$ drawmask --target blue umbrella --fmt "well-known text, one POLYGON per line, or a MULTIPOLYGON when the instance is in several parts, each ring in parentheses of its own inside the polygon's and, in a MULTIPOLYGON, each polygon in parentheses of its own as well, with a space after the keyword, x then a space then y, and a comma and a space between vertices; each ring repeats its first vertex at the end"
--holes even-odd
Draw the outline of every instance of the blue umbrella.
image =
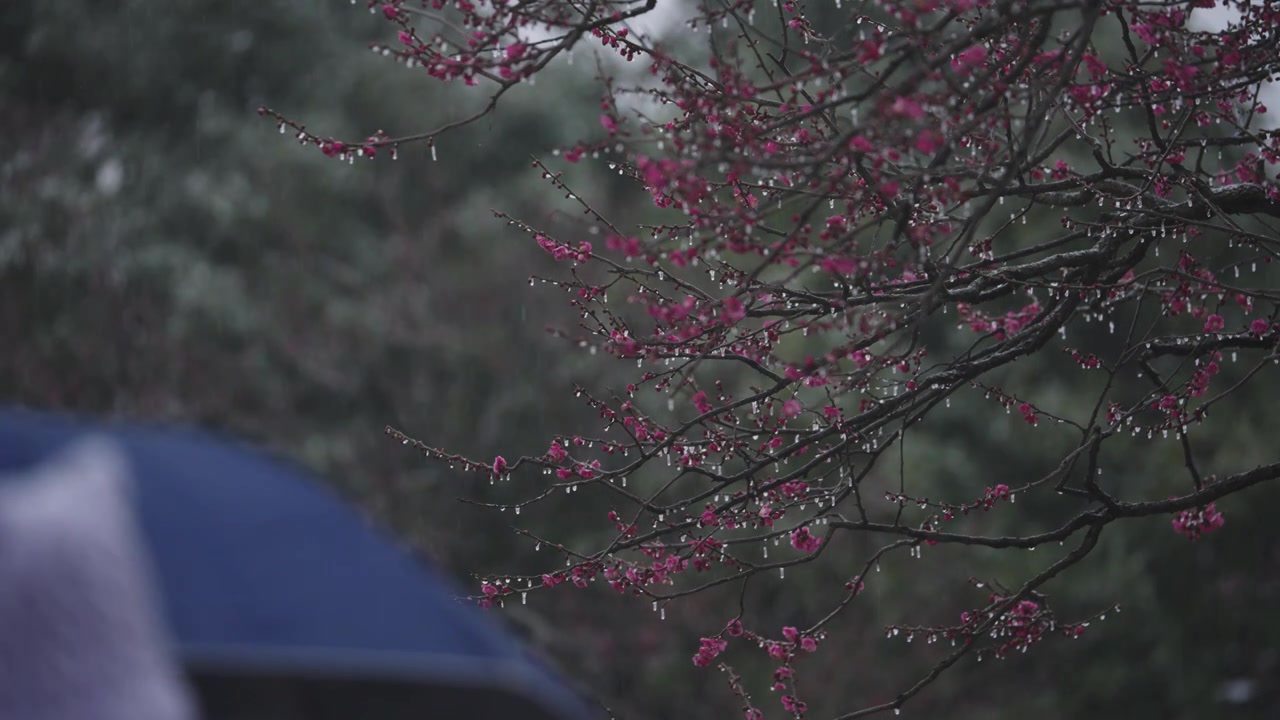
POLYGON ((304 471, 245 446, 193 431, 95 423, 58 415, 0 408, 0 474, 10 475, 38 464, 83 436, 107 436, 125 452, 134 475, 138 516, 159 583, 169 628, 209 716, 245 717, 246 707, 274 718, 294 713, 307 718, 521 718, 527 720, 574 720, 595 716, 584 701, 475 608, 458 603, 448 581, 374 527, 304 471))

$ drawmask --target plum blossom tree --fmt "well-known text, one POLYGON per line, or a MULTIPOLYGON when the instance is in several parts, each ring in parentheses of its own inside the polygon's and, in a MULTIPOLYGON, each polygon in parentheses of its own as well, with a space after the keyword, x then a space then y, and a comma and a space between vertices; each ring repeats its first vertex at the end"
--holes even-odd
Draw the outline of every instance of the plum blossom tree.
POLYGON ((373 49, 440 80, 472 84, 488 98, 477 113, 415 135, 346 141, 323 137, 271 109, 261 110, 302 143, 342 160, 388 155, 410 142, 434 144, 455 128, 499 109, 504 96, 584 45, 621 62, 598 64, 602 96, 598 134, 531 168, 583 213, 583 234, 569 237, 504 214, 498 217, 532 237, 563 269, 540 282, 564 293, 581 322, 555 331, 579 350, 636 366, 626 387, 574 389, 601 420, 595 435, 551 435, 545 452, 511 459, 471 459, 388 428, 388 435, 453 468, 504 484, 504 509, 569 517, 607 502, 612 510, 573 518, 605 531, 591 547, 521 529, 530 544, 553 551, 558 561, 540 573, 485 576, 475 599, 486 607, 603 583, 662 614, 668 605, 721 586, 741 589, 713 629, 690 643, 693 666, 723 669, 747 719, 807 714, 801 660, 847 623, 859 623, 858 600, 879 566, 941 546, 1012 551, 1047 547, 1040 569, 1007 586, 973 578, 973 606, 944 624, 891 626, 886 633, 946 648, 924 677, 840 718, 897 712, 956 662, 1023 652, 1045 639, 1079 636, 1095 615, 1059 616, 1045 587, 1097 548, 1113 524, 1156 515, 1192 541, 1225 525, 1215 501, 1280 477, 1280 463, 1207 463, 1202 435, 1280 364, 1280 280, 1277 276, 1280 133, 1260 128, 1268 113, 1259 92, 1280 75, 1280 5, 1273 2, 1085 0, 915 0, 907 2, 704 0, 684 30, 708 51, 653 39, 634 23, 657 8, 657 0, 426 0, 370 4, 392 25, 397 41, 373 49), (970 422, 1013 422, 1059 451, 1035 477, 992 475, 983 494, 970 498, 907 473, 908 438, 954 403, 970 422), (841 598, 802 627, 750 627, 746 610, 756 578, 796 573, 852 537, 875 538, 875 549, 849 568, 841 598), (565 167, 603 161, 652 197, 654 222, 623 226, 572 184, 565 167), (1108 458, 1141 456, 1164 442, 1180 455, 1185 477, 1130 484, 1103 474, 1108 458), (737 651, 767 654, 778 699, 755 698, 728 661, 737 651), (1033 362, 1070 382, 1072 402, 1045 397, 1012 368, 1033 362), (1005 535, 994 521, 1025 496, 1042 528, 1005 535), (1214 31, 1197 30, 1191 15, 1217 5, 1235 10, 1235 20, 1214 31))

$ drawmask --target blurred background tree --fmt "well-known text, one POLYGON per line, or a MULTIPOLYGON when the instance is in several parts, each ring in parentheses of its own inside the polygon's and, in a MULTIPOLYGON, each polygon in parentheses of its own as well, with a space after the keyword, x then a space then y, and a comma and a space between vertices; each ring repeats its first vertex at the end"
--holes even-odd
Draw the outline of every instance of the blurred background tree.
MULTIPOLYGON (((11 0, 0 15, 0 304, 0 396, 7 403, 216 427, 259 441, 314 468, 412 544, 466 578, 470 572, 502 566, 545 570, 547 560, 515 536, 497 513, 474 511, 455 496, 486 497, 474 478, 440 472, 385 438, 388 423, 439 446, 477 454, 545 450, 545 428, 588 427, 592 413, 564 401, 574 382, 608 385, 610 369, 569 352, 541 328, 573 323, 555 290, 528 291, 528 276, 551 265, 534 243, 491 216, 493 208, 530 221, 566 224, 573 209, 529 167, 529 158, 580 139, 599 112, 589 62, 557 71, 551 103, 545 84, 509 94, 500 113, 450 135, 434 161, 426 147, 401 149, 399 160, 340 164, 283 142, 253 112, 266 102, 336 136, 413 131, 457 117, 480 99, 467 89, 430 83, 363 48, 387 28, 348 4, 282 0, 179 0, 168 3, 11 0)), ((1280 597, 1280 548, 1265 511, 1280 499, 1274 487, 1222 503, 1229 528, 1193 546, 1161 526, 1119 531, 1079 576, 1091 579, 1081 598, 1124 600, 1125 614, 1071 645, 1056 644, 1000 668, 968 665, 917 706, 924 717, 1015 718, 1030 713, 1107 718, 1275 717, 1280 711, 1280 625, 1268 611, 1280 597)), ((718 617, 708 596, 667 617, 640 617, 605 589, 566 596, 561 606, 509 608, 509 615, 628 718, 725 717, 737 705, 727 690, 690 666, 684 639, 718 617)), ((952 414, 917 437, 912 469, 961 494, 980 494, 994 466, 1011 476, 1035 472, 1040 447, 952 414)), ((890 694, 930 660, 913 648, 873 634, 838 639, 843 662, 810 672, 827 687, 816 714, 890 694)), ((922 570, 873 584, 873 613, 887 625, 956 578, 943 553, 921 559, 922 570)), ((762 620, 778 626, 819 607, 824 587, 848 571, 832 556, 827 567, 779 590, 762 620)), ((593 204, 626 217, 644 217, 650 200, 596 162, 573 167, 573 180, 594 189, 593 204)), ((1260 392, 1237 431, 1265 449, 1274 414, 1260 392)), ((1180 458, 1112 458, 1109 467, 1153 483, 1180 458)), ((1023 378, 1071 402, 1070 378, 1047 360, 1023 378)), ((992 573, 1012 571, 1007 558, 993 558, 992 573)))

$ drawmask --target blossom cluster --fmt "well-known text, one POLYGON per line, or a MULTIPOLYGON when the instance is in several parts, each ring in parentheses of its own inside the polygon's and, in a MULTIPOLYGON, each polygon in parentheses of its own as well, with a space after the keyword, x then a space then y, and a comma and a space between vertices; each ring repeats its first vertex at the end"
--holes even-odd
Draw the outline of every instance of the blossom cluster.
MULTIPOLYGON (((1039 588, 1094 549, 1105 524, 1169 510, 1102 472, 1116 458, 1162 457, 1151 444, 1166 441, 1181 464, 1174 531, 1194 539, 1224 524, 1205 479, 1201 428, 1280 358, 1275 238, 1244 217, 1280 218, 1280 134, 1258 126, 1269 111, 1257 91, 1280 71, 1275 3, 1231 3, 1240 17, 1219 31, 1198 31, 1194 15, 1217 4, 999 2, 948 0, 834 6, 843 30, 833 33, 804 2, 739 0, 702 7, 688 29, 711 37, 712 58, 686 57, 630 25, 653 3, 473 0, 371 2, 396 39, 374 50, 428 76, 489 92, 485 112, 583 45, 600 54, 601 103, 591 110, 593 133, 532 168, 583 215, 585 230, 549 229, 499 215, 548 255, 547 274, 530 278, 564 297, 578 324, 555 334, 628 373, 608 389, 573 388, 597 430, 548 437, 545 451, 472 460, 389 431, 430 458, 503 484, 481 505, 583 519, 570 542, 522 531, 535 548, 550 547, 555 567, 484 577, 476 602, 499 607, 512 598, 604 584, 658 612, 690 595, 761 576, 785 578, 866 547, 851 535, 880 542, 839 600, 806 631, 788 624, 776 638, 746 630, 740 606, 720 633, 699 638, 694 665, 725 667, 739 637, 778 662, 772 678, 782 712, 805 715, 796 662, 843 622, 851 623, 870 567, 909 572, 898 559, 942 543, 1016 551, 1064 545, 1064 556, 945 627, 893 625, 888 634, 955 642, 954 653, 1007 657, 1055 635, 1077 637, 1087 622, 1059 622, 1039 588), (913 470, 908 461, 935 419, 1058 453, 1028 476, 1013 462, 951 481, 913 470), (649 214, 644 225, 622 226, 580 187, 605 168, 632 184, 649 214), (1038 512, 1005 523, 1021 497, 1058 509, 1069 522, 1036 528, 1038 512), (1103 26, 1122 34, 1123 42, 1102 41, 1103 26)), ((468 118, 408 136, 335 141, 265 108, 284 133, 339 160, 379 156, 407 142, 434 140, 468 118)), ((1276 464, 1223 470, 1240 489, 1280 475, 1276 464)), ((746 718, 763 715, 729 672, 746 718)))

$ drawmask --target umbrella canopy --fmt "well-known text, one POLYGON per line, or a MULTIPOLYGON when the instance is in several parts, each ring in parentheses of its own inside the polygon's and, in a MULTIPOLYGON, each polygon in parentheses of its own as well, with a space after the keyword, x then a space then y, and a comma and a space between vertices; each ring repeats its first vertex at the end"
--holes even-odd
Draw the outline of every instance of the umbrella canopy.
POLYGON ((124 452, 133 473, 137 514, 159 585, 168 626, 210 717, 281 717, 292 713, 311 718, 523 718, 527 720, 575 720, 594 716, 587 704, 478 610, 455 601, 453 587, 433 569, 372 526, 324 486, 299 469, 246 446, 193 431, 90 422, 60 415, 0 409, 0 475, 32 468, 83 436, 106 436, 124 452))

